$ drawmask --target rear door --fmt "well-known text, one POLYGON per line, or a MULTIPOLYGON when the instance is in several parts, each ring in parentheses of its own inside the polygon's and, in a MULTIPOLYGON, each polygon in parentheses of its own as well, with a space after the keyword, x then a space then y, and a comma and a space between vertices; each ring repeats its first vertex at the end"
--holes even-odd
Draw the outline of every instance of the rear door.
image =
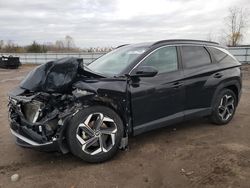
POLYGON ((214 62, 213 64, 212 58, 209 52, 206 47, 202 46, 182 45, 181 48, 182 63, 184 68, 184 81, 186 94, 185 111, 185 115, 193 114, 202 112, 206 113, 211 104, 211 101, 216 88, 213 80, 216 79, 216 73, 218 68, 214 62))

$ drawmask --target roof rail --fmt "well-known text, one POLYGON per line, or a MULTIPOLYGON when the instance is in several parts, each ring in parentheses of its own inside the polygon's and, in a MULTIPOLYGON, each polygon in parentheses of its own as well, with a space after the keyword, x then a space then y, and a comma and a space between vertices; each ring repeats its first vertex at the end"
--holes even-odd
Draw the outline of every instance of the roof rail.
POLYGON ((207 43, 219 45, 219 43, 210 41, 201 40, 197 40, 183 39, 172 39, 168 40, 164 40, 158 41, 152 44, 152 46, 157 45, 162 43, 175 42, 181 43, 182 42, 198 43, 207 43))
POLYGON ((116 47, 116 49, 121 47, 129 45, 130 44, 122 44, 124 45, 120 45, 116 47))

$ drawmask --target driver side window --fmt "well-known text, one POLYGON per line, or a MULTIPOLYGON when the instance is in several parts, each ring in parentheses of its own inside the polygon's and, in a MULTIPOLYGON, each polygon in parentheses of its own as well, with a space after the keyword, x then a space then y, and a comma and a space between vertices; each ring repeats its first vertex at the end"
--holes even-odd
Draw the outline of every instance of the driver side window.
POLYGON ((166 46, 168 47, 164 47, 157 50, 148 56, 140 65, 141 66, 151 66, 158 70, 158 73, 163 73, 170 72, 178 70, 178 66, 177 53, 176 47, 170 46, 166 46))

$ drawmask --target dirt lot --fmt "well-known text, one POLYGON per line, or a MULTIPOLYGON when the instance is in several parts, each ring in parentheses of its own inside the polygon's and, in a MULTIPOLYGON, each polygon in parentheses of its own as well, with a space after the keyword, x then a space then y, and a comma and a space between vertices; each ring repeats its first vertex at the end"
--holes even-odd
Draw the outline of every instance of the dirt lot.
POLYGON ((243 67, 244 71, 244 84, 242 97, 238 109, 234 118, 228 126, 215 126, 211 124, 206 120, 198 120, 183 123, 144 134, 130 139, 129 142, 130 146, 128 151, 120 151, 118 155, 111 161, 101 164, 88 164, 81 161, 70 154, 64 155, 57 153, 44 153, 22 148, 15 145, 15 142, 9 130, 7 114, 7 92, 17 85, 20 81, 33 67, 31 66, 24 66, 17 70, 0 70, 0 188, 5 187, 23 187, 27 188, 42 187, 66 187, 70 188, 85 187, 183 187, 250 187, 250 75, 250 66, 243 67), (16 173, 20 174, 20 179, 16 182, 11 182, 10 177, 16 173))

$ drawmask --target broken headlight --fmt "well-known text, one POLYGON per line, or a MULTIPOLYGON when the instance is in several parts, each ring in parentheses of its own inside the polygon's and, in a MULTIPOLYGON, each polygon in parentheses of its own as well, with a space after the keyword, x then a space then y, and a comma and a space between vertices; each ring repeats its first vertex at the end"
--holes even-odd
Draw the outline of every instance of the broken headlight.
POLYGON ((92 95, 96 94, 93 92, 89 92, 91 91, 83 90, 78 88, 76 89, 72 92, 76 97, 80 97, 92 95))

